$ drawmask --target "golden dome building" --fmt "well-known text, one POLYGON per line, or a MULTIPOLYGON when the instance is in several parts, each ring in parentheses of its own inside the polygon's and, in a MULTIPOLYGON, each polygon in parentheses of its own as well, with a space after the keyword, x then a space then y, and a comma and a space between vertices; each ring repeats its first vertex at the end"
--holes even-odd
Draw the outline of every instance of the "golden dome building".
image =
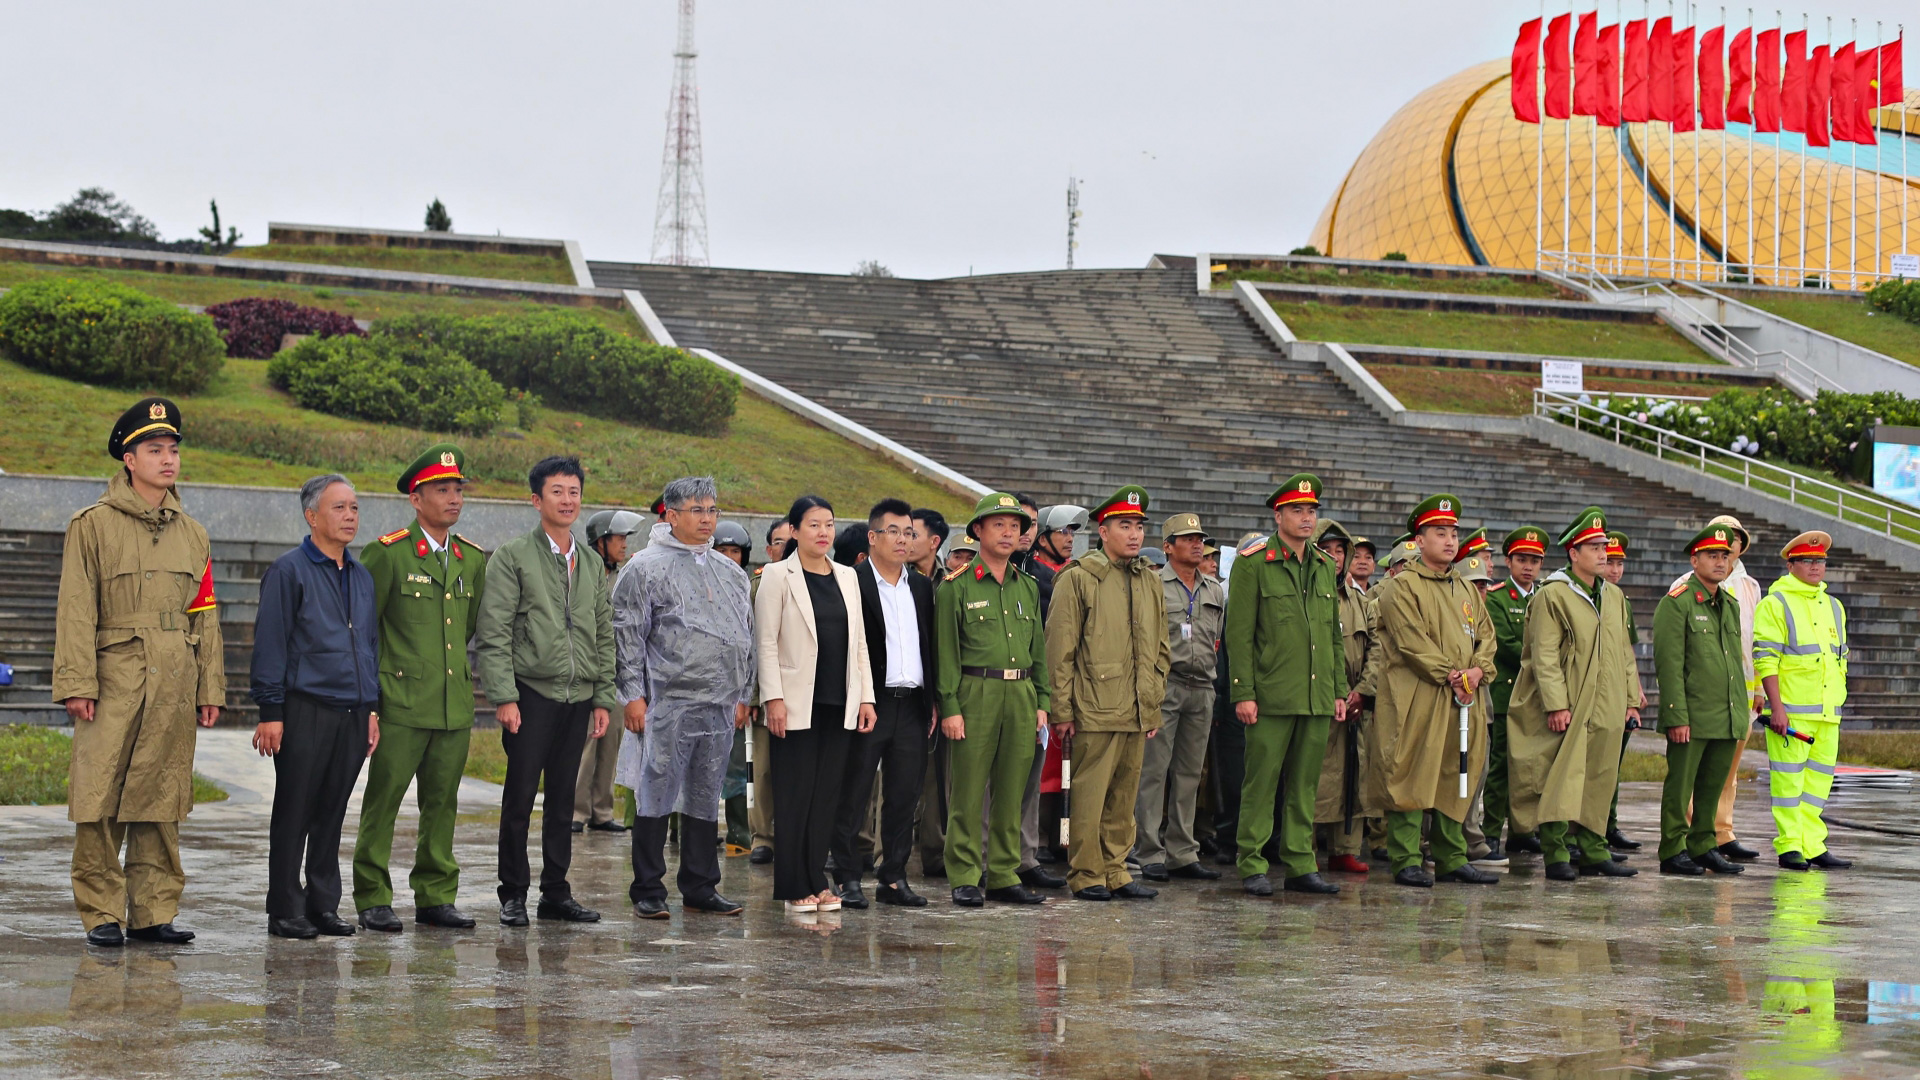
POLYGON ((1371 260, 1397 252, 1416 262, 1597 271, 1602 274, 1801 285, 1815 277, 1837 288, 1866 288, 1889 273, 1892 255, 1920 250, 1920 194, 1907 167, 1920 174, 1920 92, 1906 90, 1905 109, 1873 109, 1880 146, 1809 148, 1792 133, 1749 135, 1744 127, 1674 134, 1664 122, 1600 127, 1589 116, 1524 124, 1511 112, 1509 63, 1503 60, 1477 65, 1424 90, 1396 113, 1367 144, 1320 215, 1309 242, 1328 256, 1371 260))

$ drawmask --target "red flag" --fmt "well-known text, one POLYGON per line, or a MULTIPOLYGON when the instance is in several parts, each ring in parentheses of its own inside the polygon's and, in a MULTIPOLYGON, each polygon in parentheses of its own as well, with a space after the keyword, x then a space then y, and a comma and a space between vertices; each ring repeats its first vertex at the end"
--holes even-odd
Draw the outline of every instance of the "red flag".
POLYGON ((1515 119, 1522 122, 1539 123, 1540 117, 1537 95, 1538 80, 1537 75, 1541 20, 1537 18, 1522 23, 1512 52, 1511 65, 1511 105, 1515 119))
MULTIPOLYGON (((1725 117, 1726 122, 1749 124, 1753 123, 1752 99, 1754 66, 1751 28, 1744 28, 1735 35, 1728 54, 1729 89, 1725 117)), ((1707 98, 1703 68, 1702 85, 1703 103, 1707 98)), ((1706 50, 1703 42, 1702 54, 1704 59, 1706 50)))
POLYGON ((1833 53, 1828 106, 1832 136, 1836 141, 1861 142, 1854 125, 1855 101, 1854 75, 1857 64, 1856 45, 1850 42, 1833 53))
POLYGON ((1675 132, 1689 132, 1695 129, 1694 56, 1695 28, 1690 26, 1672 33, 1670 62, 1672 77, 1671 123, 1675 132))
POLYGON ((1646 19, 1637 19, 1626 22, 1624 47, 1623 90, 1621 105, 1621 117, 1624 122, 1646 122, 1650 117, 1649 85, 1650 77, 1649 43, 1646 19))
POLYGON ((1851 110, 1856 142, 1874 146, 1878 141, 1878 129, 1871 112, 1877 103, 1879 49, 1865 50, 1857 56, 1853 89, 1854 97, 1851 110))
POLYGON ((1570 15, 1559 15, 1548 21, 1545 42, 1544 112, 1549 118, 1568 119, 1570 115, 1571 78, 1570 53, 1570 15))
POLYGON ((1787 132, 1805 132, 1807 128, 1807 101, 1811 91, 1811 73, 1806 51, 1807 33, 1803 31, 1788 32, 1784 37, 1785 65, 1781 86, 1781 127, 1787 132))
POLYGON ((1783 112, 1779 29, 1773 29, 1759 33, 1755 53, 1753 109, 1754 115, 1754 129, 1756 133, 1778 133, 1782 127, 1783 112))
POLYGON ((1675 83, 1673 67, 1675 57, 1670 17, 1662 17, 1654 21, 1649 37, 1650 68, 1649 83, 1649 116, 1652 120, 1672 122, 1674 116, 1673 88, 1675 83))
POLYGON ((1600 91, 1597 81, 1597 55, 1598 44, 1597 11, 1584 13, 1579 16, 1572 43, 1574 84, 1572 112, 1576 115, 1593 117, 1597 114, 1600 91))
POLYGON ((1903 36, 1892 42, 1884 44, 1878 48, 1879 60, 1875 104, 1881 106, 1900 104, 1904 100, 1903 36))
POLYGON ((1831 143, 1829 123, 1829 105, 1832 94, 1832 61, 1829 44, 1814 48, 1809 66, 1810 73, 1805 101, 1805 134, 1809 147, 1829 147, 1831 143))
POLYGON ((1705 130, 1724 130, 1726 125, 1725 70, 1723 59, 1724 27, 1715 27, 1701 34, 1698 58, 1699 105, 1701 118, 1700 127, 1705 130))
POLYGON ((1619 70, 1620 66, 1619 46, 1620 28, 1618 24, 1613 24, 1599 30, 1596 62, 1597 94, 1596 120, 1601 126, 1618 127, 1621 119, 1619 70))

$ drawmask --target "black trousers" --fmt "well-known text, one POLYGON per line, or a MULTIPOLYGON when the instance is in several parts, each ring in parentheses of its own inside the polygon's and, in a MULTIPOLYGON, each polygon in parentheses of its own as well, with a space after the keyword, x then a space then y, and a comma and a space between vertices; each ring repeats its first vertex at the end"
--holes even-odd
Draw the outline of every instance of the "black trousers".
POLYGON ((526 899, 531 881, 527 845, 534 799, 544 780, 541 898, 557 902, 571 896, 567 876, 571 859, 571 825, 578 769, 591 724, 592 702, 559 703, 546 698, 522 682, 517 682, 521 722, 518 733, 502 732, 502 744, 508 763, 504 785, 498 847, 499 896, 502 902, 526 899))
MULTIPOLYGON (((715 894, 722 876, 717 849, 718 821, 697 818, 683 812, 679 818, 680 853, 677 885, 683 898, 705 898, 715 894)), ((633 880, 629 892, 631 901, 666 898, 667 891, 663 884, 669 815, 635 818, 631 832, 633 880)))
POLYGON ((837 879, 843 884, 860 881, 862 864, 856 841, 870 802, 876 767, 884 773, 880 835, 881 858, 876 875, 880 884, 891 884, 905 879, 905 868, 913 843, 915 813, 923 787, 931 702, 927 689, 921 687, 902 697, 883 687, 876 690, 877 723, 871 733, 850 733, 851 743, 831 850, 837 879))
POLYGON ((826 862, 836 824, 851 735, 840 720, 845 705, 814 703, 812 727, 770 739, 775 831, 774 899, 795 901, 827 890, 826 862))
MULTIPOLYGON (((1215 844, 1223 851, 1236 851, 1241 792, 1245 776, 1246 725, 1235 716, 1230 702, 1224 719, 1217 705, 1209 746, 1214 780, 1214 791, 1219 797, 1214 813, 1215 844)), ((1274 831, 1262 855, 1272 861, 1279 860, 1278 839, 1284 813, 1284 801, 1276 798, 1274 810, 1274 831)))
POLYGON ((267 913, 279 919, 336 913, 342 894, 339 851, 344 815, 367 751, 370 704, 341 710, 304 695, 289 694, 285 703, 282 744, 274 759, 276 783, 269 834, 267 913))

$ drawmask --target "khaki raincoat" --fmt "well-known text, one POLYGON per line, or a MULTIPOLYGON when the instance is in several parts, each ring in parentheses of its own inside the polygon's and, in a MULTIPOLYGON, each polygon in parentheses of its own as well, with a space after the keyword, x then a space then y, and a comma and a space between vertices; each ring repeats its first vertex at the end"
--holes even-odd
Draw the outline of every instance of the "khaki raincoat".
POLYGON ((1074 723, 1079 730, 1093 732, 1145 732, 1159 729, 1170 659, 1162 584, 1157 570, 1143 558, 1134 558, 1124 567, 1116 566, 1100 549, 1073 560, 1056 578, 1046 623, 1047 665, 1052 677, 1050 723, 1074 723))
POLYGON ((1470 799, 1459 796, 1459 708, 1447 679, 1450 671, 1479 667, 1486 676, 1469 710, 1468 777, 1476 777, 1484 766, 1488 745, 1486 727, 1496 644, 1492 624, 1479 589, 1450 570, 1436 571, 1416 560, 1381 593, 1378 614, 1383 655, 1376 682, 1376 709, 1371 729, 1372 766, 1365 777, 1367 805, 1398 812, 1434 809, 1456 822, 1466 819, 1470 799))

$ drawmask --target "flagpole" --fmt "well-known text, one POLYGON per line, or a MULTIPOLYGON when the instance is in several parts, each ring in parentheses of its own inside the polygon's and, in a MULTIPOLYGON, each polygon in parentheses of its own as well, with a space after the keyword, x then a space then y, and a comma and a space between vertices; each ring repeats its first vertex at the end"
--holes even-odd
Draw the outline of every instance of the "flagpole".
MULTIPOLYGON (((1536 126, 1536 200, 1535 233, 1536 238, 1535 271, 1542 269, 1542 252, 1544 248, 1543 213, 1544 181, 1544 110, 1537 108, 1539 120, 1536 126)), ((1536 70, 1534 74, 1535 91, 1544 102, 1544 49, 1536 49, 1536 70)), ((1544 40, 1545 21, 1544 16, 1545 0, 1540 0, 1539 11, 1542 36, 1544 40)))
MULTIPOLYGON (((1650 119, 1643 119, 1642 142, 1638 153, 1642 162, 1641 178, 1642 200, 1642 247, 1641 252, 1643 275, 1650 279, 1654 277, 1650 227, 1652 172, 1651 163, 1646 151, 1651 142, 1652 132, 1650 119)), ((1650 35, 1651 25, 1651 0, 1643 0, 1643 25, 1642 32, 1650 35)), ((1650 44, 1647 50, 1648 77, 1643 80, 1650 110, 1651 51, 1650 44)))
MULTIPOLYGON (((1563 205, 1563 217, 1560 247, 1563 254, 1563 265, 1567 254, 1571 252, 1571 207, 1573 188, 1571 176, 1572 170, 1572 125, 1573 121, 1572 98, 1574 90, 1574 78, 1569 78, 1567 87, 1569 98, 1566 102, 1566 117, 1563 123, 1563 173, 1560 181, 1563 205)), ((1574 0, 1568 0, 1567 18, 1570 31, 1567 42, 1569 50, 1573 50, 1577 34, 1573 9, 1574 0)), ((1576 75, 1570 55, 1566 58, 1570 75, 1576 75)))
POLYGON ((1758 284, 1758 279, 1754 271, 1755 257, 1758 253, 1756 234, 1754 175, 1754 137, 1757 118, 1754 108, 1757 96, 1758 65, 1757 60, 1757 30, 1754 19, 1754 8, 1747 7, 1747 30, 1750 57, 1747 114, 1749 118, 1746 157, 1745 199, 1747 211, 1746 247, 1747 251, 1747 278, 1749 283, 1758 284))
MULTIPOLYGON (((1824 229, 1825 250, 1823 287, 1827 289, 1835 288, 1832 270, 1834 221, 1833 216, 1833 189, 1831 167, 1837 165, 1836 156, 1831 153, 1832 132, 1830 123, 1826 133, 1828 144, 1828 176, 1824 184, 1826 201, 1824 229)), ((1833 51, 1832 32, 1832 17, 1825 17, 1825 37, 1829 53, 1831 78, 1831 59, 1833 51)), ((1829 89, 1829 103, 1823 103, 1820 109, 1821 122, 1826 125, 1830 111, 1831 89, 1829 89)), ((1809 127, 1813 123, 1809 117, 1809 127)))
POLYGON ((1883 22, 1876 20, 1875 75, 1872 86, 1874 97, 1868 114, 1870 121, 1870 133, 1874 140, 1875 149, 1874 214, 1874 238, 1873 271, 1870 280, 1879 275, 1884 264, 1882 257, 1882 189, 1884 185, 1884 167, 1880 133, 1881 129, 1877 114, 1880 110, 1879 96, 1883 78, 1883 55, 1884 35, 1883 22))
MULTIPOLYGON (((1667 274, 1669 280, 1678 280, 1677 209, 1678 184, 1677 153, 1677 133, 1670 115, 1668 122, 1668 152, 1669 188, 1666 221, 1668 235, 1668 247, 1666 252, 1667 274)), ((1670 31, 1675 9, 1674 0, 1668 0, 1670 31)), ((1672 98, 1674 88, 1670 84, 1667 97, 1672 98)), ((1669 60, 1672 55, 1671 32, 1669 42, 1669 60)))
POLYGON ((1901 254, 1908 253, 1908 193, 1911 186, 1907 167, 1908 127, 1908 110, 1906 92, 1904 85, 1904 24, 1897 24, 1897 39, 1901 44, 1902 66, 1902 85, 1898 88, 1900 93, 1901 167, 1901 254))
POLYGON ((1850 84, 1854 86, 1853 116, 1848 117, 1849 133, 1855 137, 1850 142, 1849 252, 1850 289, 1857 290, 1859 275, 1857 257, 1858 206, 1857 191, 1858 163, 1857 156, 1858 144, 1857 137, 1859 133, 1851 128, 1851 122, 1858 114, 1857 19, 1850 19, 1849 29, 1850 41, 1856 49, 1853 71, 1849 72, 1850 84))
POLYGON ((1695 31, 1694 46, 1689 50, 1687 80, 1694 90, 1689 108, 1696 114, 1690 117, 1693 184, 1693 199, 1692 214, 1694 226, 1696 280, 1705 280, 1705 255, 1703 243, 1703 227, 1704 219, 1700 199, 1700 147, 1702 131, 1698 122, 1699 90, 1698 80, 1699 50, 1699 29, 1697 25, 1697 8, 1693 0, 1689 0, 1689 25, 1695 31))
MULTIPOLYGON (((1619 115, 1620 109, 1616 107, 1616 126, 1613 131, 1614 153, 1616 164, 1615 191, 1616 198, 1615 223, 1615 262, 1612 269, 1615 274, 1623 274, 1625 266, 1624 193, 1624 156, 1621 143, 1622 136, 1626 135, 1630 143, 1630 131, 1623 116, 1619 115)), ((1626 37, 1624 14, 1624 0, 1616 0, 1616 49, 1620 50, 1615 67, 1615 80, 1607 91, 1616 95, 1616 103, 1622 98, 1625 73, 1624 53, 1626 37)))
MULTIPOLYGON (((1591 262, 1597 268, 1600 264, 1598 257, 1601 244, 1598 239, 1598 131, 1599 101, 1592 101, 1594 115, 1589 118, 1590 138, 1590 151, 1588 199, 1589 207, 1589 228, 1587 242, 1591 255, 1591 262)), ((1598 83, 1600 12, 1600 0, 1594 0, 1594 39, 1592 57, 1596 87, 1598 83)))
MULTIPOLYGON (((1732 265, 1731 246, 1730 213, 1728 205, 1728 176, 1731 166, 1729 151, 1730 141, 1726 132, 1726 104, 1721 104, 1722 125, 1719 138, 1720 174, 1722 182, 1720 209, 1722 220, 1722 268, 1718 278, 1723 284, 1730 274, 1732 265)), ((1725 55, 1717 55, 1714 62, 1721 67, 1722 93, 1730 89, 1730 66, 1725 55)), ((1727 24, 1726 7, 1721 5, 1719 20, 1722 34, 1723 50, 1727 24)))
MULTIPOLYGON (((1806 223, 1807 195, 1805 179, 1807 159, 1811 149, 1810 141, 1807 137, 1807 132, 1802 131, 1803 145, 1799 158, 1799 178, 1797 195, 1799 200, 1798 250, 1797 255, 1800 264, 1797 273, 1798 280, 1794 284, 1796 288, 1805 285, 1805 272, 1808 267, 1806 248, 1806 223)), ((1807 13, 1803 11, 1803 34, 1810 34, 1810 21, 1807 13)), ((1803 128, 1810 126, 1803 115, 1803 128)), ((1811 80, 1810 66, 1806 77, 1811 80)), ((1803 40, 1803 49, 1808 44, 1803 40)), ((1783 91, 1783 113, 1785 103, 1783 91)))
MULTIPOLYGON (((1783 116, 1777 116, 1775 132, 1774 179, 1772 195, 1774 230, 1773 257, 1775 261, 1774 285, 1783 285, 1784 256, 1781 245, 1783 237, 1781 175, 1783 116)), ((1780 66, 1784 39, 1783 13, 1781 9, 1776 9, 1776 38, 1774 54, 1769 58, 1777 84, 1784 83, 1780 66)), ((1784 101, 1776 100, 1776 113, 1784 113, 1784 101)), ((1783 97, 1780 85, 1776 85, 1776 97, 1783 97)))

